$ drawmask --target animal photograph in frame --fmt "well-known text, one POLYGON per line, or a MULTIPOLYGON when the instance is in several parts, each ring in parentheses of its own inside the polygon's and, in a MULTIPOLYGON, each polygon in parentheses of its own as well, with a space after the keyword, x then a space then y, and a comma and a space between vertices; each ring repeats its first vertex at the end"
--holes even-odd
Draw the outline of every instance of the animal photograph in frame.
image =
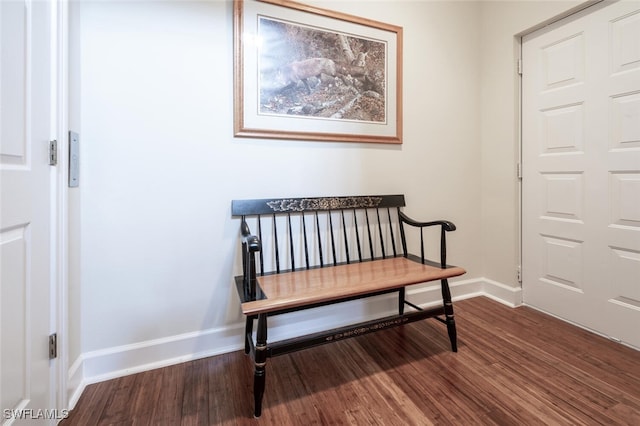
POLYGON ((234 135, 240 137, 357 142, 402 143, 402 28, 395 26, 294 2, 273 0, 257 1, 244 1, 234 0, 234 53, 235 57, 234 88, 234 135))
POLYGON ((258 34, 263 43, 259 57, 259 114, 299 115, 334 120, 353 120, 386 123, 386 42, 365 39, 259 16, 258 34))

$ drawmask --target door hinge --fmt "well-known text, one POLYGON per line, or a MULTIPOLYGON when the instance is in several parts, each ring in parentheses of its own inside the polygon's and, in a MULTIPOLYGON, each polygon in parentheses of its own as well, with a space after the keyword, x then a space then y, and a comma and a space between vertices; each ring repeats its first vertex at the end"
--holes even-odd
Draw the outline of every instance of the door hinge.
POLYGON ((53 140, 49 142, 49 165, 53 166, 57 165, 58 159, 57 140, 53 140))
POLYGON ((517 64, 517 71, 519 75, 522 75, 523 73, 523 63, 522 59, 518 59, 517 64))
POLYGON ((518 179, 522 179, 522 163, 517 163, 516 171, 517 173, 517 177, 518 179))
POLYGON ((57 358, 57 333, 52 333, 54 334, 49 335, 49 359, 53 359, 57 358))
POLYGON ((522 273, 521 266, 518 266, 516 270, 517 283, 522 284, 522 273))

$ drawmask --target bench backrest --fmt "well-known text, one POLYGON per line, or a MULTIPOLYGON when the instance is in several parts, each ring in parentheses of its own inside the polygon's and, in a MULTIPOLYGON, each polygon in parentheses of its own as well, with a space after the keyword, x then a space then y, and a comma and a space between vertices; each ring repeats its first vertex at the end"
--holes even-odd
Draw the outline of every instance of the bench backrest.
POLYGON ((329 266, 406 255, 406 246, 403 230, 400 223, 400 208, 405 206, 404 195, 381 195, 373 196, 316 197, 275 199, 232 200, 232 215, 241 217, 243 222, 243 234, 255 234, 261 242, 259 258, 256 267, 258 275, 308 268, 329 266))

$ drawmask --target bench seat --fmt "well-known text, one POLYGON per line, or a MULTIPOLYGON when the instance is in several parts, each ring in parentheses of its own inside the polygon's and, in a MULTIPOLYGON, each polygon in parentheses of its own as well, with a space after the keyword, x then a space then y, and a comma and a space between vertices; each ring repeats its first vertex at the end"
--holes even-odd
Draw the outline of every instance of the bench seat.
POLYGON ((266 299, 243 302, 240 307, 245 315, 255 315, 263 313, 270 313, 299 307, 351 298, 364 295, 402 288, 409 285, 450 278, 464 274, 466 270, 455 266, 444 269, 440 267, 422 263, 403 257, 391 258, 366 262, 340 265, 332 267, 312 269, 264 276, 258 278, 258 283, 266 299))

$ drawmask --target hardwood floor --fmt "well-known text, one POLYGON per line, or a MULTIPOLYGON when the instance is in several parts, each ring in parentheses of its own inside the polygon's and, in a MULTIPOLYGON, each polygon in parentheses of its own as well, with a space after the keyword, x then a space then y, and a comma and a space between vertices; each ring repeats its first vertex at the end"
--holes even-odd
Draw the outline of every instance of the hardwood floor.
POLYGON ((133 375, 87 386, 76 407, 60 425, 182 425, 249 424, 308 425, 312 424, 457 425, 482 424, 515 425, 576 425, 617 424, 640 425, 640 353, 526 307, 511 309, 486 298, 475 298, 455 303, 460 352, 451 353, 445 326, 432 319, 270 359, 267 363, 267 386, 261 419, 253 419, 252 366, 244 352, 236 352, 133 375))

